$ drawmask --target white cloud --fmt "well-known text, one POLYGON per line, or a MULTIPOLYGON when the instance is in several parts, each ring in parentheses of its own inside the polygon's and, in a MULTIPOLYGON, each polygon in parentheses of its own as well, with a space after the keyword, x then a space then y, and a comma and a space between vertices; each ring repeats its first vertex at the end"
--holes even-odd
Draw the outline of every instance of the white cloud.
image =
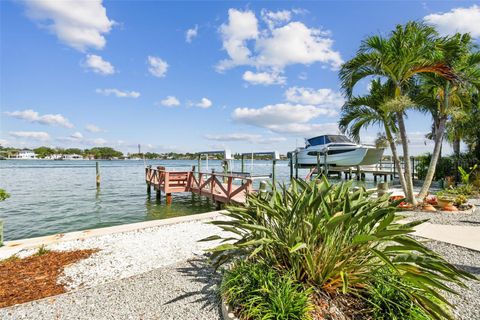
POLYGON ((241 141, 262 144, 266 144, 280 142, 287 140, 283 137, 264 137, 258 134, 238 133, 232 133, 230 134, 207 134, 204 136, 207 140, 227 142, 237 142, 241 141))
POLYGON ((213 105, 212 101, 207 98, 203 97, 199 102, 193 104, 194 106, 206 109, 211 107, 213 105))
POLYGON ((272 29, 276 26, 290 21, 291 20, 292 12, 288 10, 286 10, 276 11, 276 12, 263 9, 261 12, 262 19, 263 19, 270 29, 272 29))
POLYGON ((281 104, 268 105, 264 107, 256 109, 254 108, 236 108, 233 113, 232 116, 235 121, 266 128, 271 128, 274 126, 281 126, 293 123, 305 123, 321 115, 328 116, 333 116, 338 114, 333 110, 318 107, 310 105, 305 105, 285 103, 279 103, 281 104))
POLYGON ((20 138, 32 139, 33 140, 45 141, 50 139, 50 137, 48 133, 39 131, 17 131, 13 132, 9 132, 9 135, 13 137, 20 138))
POLYGON ((112 94, 120 98, 138 98, 140 95, 140 93, 135 91, 123 91, 113 88, 109 88, 111 89, 96 89, 96 93, 102 94, 106 96, 112 95, 112 94))
POLYGON ((72 123, 66 118, 60 114, 49 114, 41 115, 37 112, 31 109, 26 109, 28 110, 21 111, 5 112, 6 115, 19 119, 34 123, 38 123, 48 125, 57 125, 65 127, 70 128, 74 127, 72 123))
POLYGON ((220 31, 223 41, 223 49, 227 51, 230 59, 224 60, 219 63, 217 67, 217 71, 222 71, 238 65, 242 65, 251 64, 250 57, 251 53, 246 44, 246 40, 256 39, 259 33, 258 28, 258 22, 255 14, 251 11, 241 11, 234 9, 228 9, 229 20, 227 24, 221 24, 220 31))
POLYGON ((85 129, 89 132, 94 133, 105 132, 105 130, 93 124, 87 124, 85 127, 85 129))
POLYGON ((27 16, 31 19, 39 22, 41 27, 44 27, 57 36, 59 40, 80 51, 84 51, 88 48, 103 49, 106 43, 104 35, 109 33, 115 22, 107 17, 106 10, 101 0, 79 1, 67 0, 39 0, 33 1, 25 0, 23 2, 27 9, 27 16))
POLYGON ((185 35, 187 44, 188 43, 191 43, 194 37, 195 38, 198 34, 198 25, 194 25, 196 26, 187 30, 185 35))
POLYGON ((309 105, 313 105, 334 108, 340 108, 344 103, 344 98, 340 92, 336 92, 331 89, 326 88, 320 89, 315 90, 311 88, 297 87, 292 87, 287 89, 285 93, 286 100, 290 102, 309 105))
POLYGON ((148 56, 148 59, 147 57, 149 67, 148 69, 149 71, 153 76, 161 78, 166 76, 166 72, 167 72, 169 66, 167 62, 158 57, 152 56, 148 56))
POLYGON ((171 107, 179 106, 180 105, 180 101, 174 96, 167 96, 166 98, 160 101, 160 104, 164 106, 171 107))
POLYGON ((105 60, 100 56, 92 54, 88 54, 84 63, 83 66, 92 70, 93 72, 104 75, 111 75, 115 73, 116 72, 114 66, 109 62, 105 60))
POLYGON ((452 34, 457 32, 464 33, 470 33, 474 37, 480 37, 480 6, 474 5, 468 8, 455 8, 448 12, 431 14, 424 17, 425 22, 436 27, 439 32, 443 34, 452 34))
POLYGON ((82 133, 78 132, 75 132, 70 136, 72 139, 79 140, 83 139, 83 137, 82 133))
POLYGON ((243 79, 251 84, 256 85, 266 85, 281 84, 285 84, 286 80, 286 77, 280 75, 280 73, 276 72, 259 72, 255 73, 251 71, 246 71, 243 75, 243 79))
POLYGON ((263 11, 263 18, 267 20, 268 29, 259 30, 258 21, 253 11, 241 11, 230 8, 228 22, 221 25, 220 30, 223 41, 223 48, 230 58, 220 61, 217 65, 217 71, 222 72, 230 68, 243 65, 253 66, 259 69, 266 69, 271 71, 280 72, 288 65, 297 64, 310 64, 318 62, 328 65, 334 69, 338 68, 343 62, 339 52, 333 49, 333 42, 329 33, 315 28, 310 28, 298 21, 290 21, 292 15, 284 11, 275 12, 263 11))

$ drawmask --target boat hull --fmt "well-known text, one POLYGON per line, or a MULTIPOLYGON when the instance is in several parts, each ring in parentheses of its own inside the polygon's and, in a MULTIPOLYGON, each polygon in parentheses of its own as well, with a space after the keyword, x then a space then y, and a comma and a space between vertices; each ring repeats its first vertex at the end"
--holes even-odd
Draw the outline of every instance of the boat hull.
MULTIPOLYGON (((327 155, 327 165, 344 166, 353 166, 360 165, 367 154, 368 148, 359 147, 352 150, 336 154, 331 154, 327 155)), ((310 148, 302 148, 297 150, 297 162, 299 166, 309 167, 317 165, 317 157, 314 153, 317 151, 310 148)), ((323 165, 325 159, 324 155, 320 155, 318 159, 320 164, 323 165)))
MULTIPOLYGON (((373 165, 378 163, 382 158, 384 150, 383 148, 377 148, 370 146, 360 146, 349 151, 333 154, 327 154, 327 164, 337 166, 346 166, 373 165)), ((322 152, 313 148, 301 148, 296 150, 298 167, 310 167, 318 165, 316 152, 322 152)), ((318 163, 323 166, 325 158, 323 154, 318 157, 318 163)), ((329 152, 334 153, 336 150, 329 149, 329 152)))

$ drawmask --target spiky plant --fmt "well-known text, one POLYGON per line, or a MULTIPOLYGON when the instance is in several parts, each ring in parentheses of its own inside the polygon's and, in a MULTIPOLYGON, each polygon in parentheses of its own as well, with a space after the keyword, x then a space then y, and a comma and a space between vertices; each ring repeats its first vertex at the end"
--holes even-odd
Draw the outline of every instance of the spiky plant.
POLYGON ((455 293, 446 283, 455 283, 464 287, 463 280, 474 277, 468 273, 459 270, 410 236, 414 231, 414 227, 425 221, 400 223, 396 210, 397 203, 389 203, 388 196, 373 198, 364 188, 352 189, 351 182, 331 185, 325 178, 308 183, 300 180, 293 180, 289 187, 283 186, 268 195, 256 195, 249 197, 245 207, 229 207, 226 215, 229 219, 211 222, 234 236, 223 238, 215 234, 204 241, 222 239, 223 243, 212 249, 212 258, 216 266, 241 257, 263 263, 281 271, 288 271, 297 281, 332 295, 339 294, 349 294, 365 296, 378 270, 387 270, 408 285, 399 286, 397 290, 408 297, 434 319, 451 318, 450 313, 441 306, 450 303, 438 292, 442 290, 455 293))

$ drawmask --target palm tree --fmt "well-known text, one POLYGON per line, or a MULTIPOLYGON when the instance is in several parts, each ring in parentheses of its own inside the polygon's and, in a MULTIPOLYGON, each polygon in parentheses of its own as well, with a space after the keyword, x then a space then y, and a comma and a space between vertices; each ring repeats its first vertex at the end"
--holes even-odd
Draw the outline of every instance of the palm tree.
POLYGON ((393 95, 394 86, 390 81, 382 85, 380 79, 376 79, 371 82, 370 95, 352 97, 344 104, 339 122, 339 128, 357 142, 360 140, 360 130, 375 125, 381 126, 385 133, 385 137, 392 152, 394 163, 396 167, 403 190, 406 194, 406 185, 405 178, 398 154, 395 137, 397 131, 394 114, 388 110, 385 106, 393 95))
POLYGON ((385 105, 395 114, 399 133, 402 141, 403 153, 405 161, 405 188, 407 201, 416 205, 416 200, 413 194, 413 185, 409 157, 408 140, 404 120, 405 110, 413 104, 408 97, 408 92, 413 79, 421 74, 431 73, 450 80, 455 79, 455 75, 450 67, 443 58, 442 51, 438 46, 438 35, 434 28, 417 22, 410 22, 403 26, 399 24, 388 38, 381 36, 370 36, 363 41, 355 57, 342 66, 340 72, 340 80, 347 97, 351 97, 355 86, 360 80, 372 76, 377 76, 391 81, 394 86, 394 95, 390 103, 385 105))
MULTIPOLYGON (((480 89, 480 52, 473 52, 475 47, 469 34, 457 34, 453 36, 439 39, 439 44, 443 49, 445 59, 449 64, 453 71, 456 75, 456 79, 449 79, 432 74, 422 75, 421 84, 422 90, 426 99, 420 103, 431 112, 433 117, 436 118, 438 123, 435 129, 435 143, 430 164, 425 179, 424 183, 419 194, 420 198, 426 197, 435 173, 435 169, 440 155, 441 146, 445 136, 447 121, 455 123, 464 113, 466 109, 472 104, 472 95, 480 89)), ((456 135, 460 134, 459 130, 456 135)))

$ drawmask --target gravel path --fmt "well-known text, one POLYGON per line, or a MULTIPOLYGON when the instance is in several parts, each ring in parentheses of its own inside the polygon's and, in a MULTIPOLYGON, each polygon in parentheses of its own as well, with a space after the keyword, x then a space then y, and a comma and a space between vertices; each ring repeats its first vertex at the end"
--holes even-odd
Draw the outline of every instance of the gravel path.
MULTIPOLYGON (((91 287, 112 281, 133 276, 182 261, 186 260, 194 256, 203 254, 205 250, 214 246, 216 242, 197 242, 201 239, 216 234, 221 234, 220 229, 213 225, 205 223, 212 220, 202 220, 143 229, 136 231, 112 234, 80 240, 61 242, 46 247, 51 250, 69 250, 93 248, 99 248, 100 251, 85 259, 66 268, 60 282, 66 285, 68 290, 91 287)), ((37 250, 27 250, 18 255, 22 257, 35 253, 37 250)))
POLYGON ((135 319, 178 320, 182 319, 213 320, 220 319, 220 306, 216 288, 220 278, 208 265, 204 257, 198 257, 177 264, 165 267, 91 288, 76 290, 68 293, 7 308, 0 309, 0 319, 8 320, 26 319, 30 320, 67 319, 94 319, 98 320, 109 319, 135 319))
MULTIPOLYGON (((446 292, 446 296, 451 303, 457 307, 453 311, 456 318, 460 320, 467 320, 480 319, 480 281, 468 281, 467 284, 468 288, 463 288, 456 285, 450 286, 461 295, 453 295, 446 292)), ((445 259, 459 268, 480 277, 480 252, 471 250, 442 242, 432 241, 428 241, 424 244, 431 249, 442 255, 445 259)))

